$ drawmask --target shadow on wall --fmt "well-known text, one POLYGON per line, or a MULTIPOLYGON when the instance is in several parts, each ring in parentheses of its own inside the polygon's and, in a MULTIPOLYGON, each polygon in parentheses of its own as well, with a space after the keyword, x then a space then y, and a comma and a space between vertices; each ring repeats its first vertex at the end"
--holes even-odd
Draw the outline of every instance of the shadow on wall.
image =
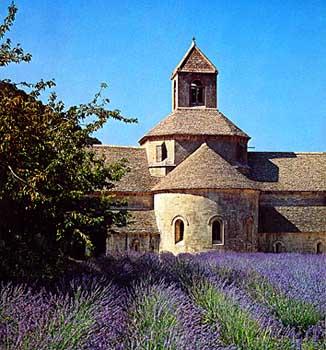
POLYGON ((280 232, 301 232, 297 226, 290 221, 280 213, 273 207, 261 207, 259 213, 259 222, 258 231, 261 232, 271 233, 280 232))
POLYGON ((248 164, 251 169, 249 177, 252 180, 260 182, 279 182, 279 167, 273 163, 272 159, 296 158, 296 154, 292 152, 248 152, 248 164))

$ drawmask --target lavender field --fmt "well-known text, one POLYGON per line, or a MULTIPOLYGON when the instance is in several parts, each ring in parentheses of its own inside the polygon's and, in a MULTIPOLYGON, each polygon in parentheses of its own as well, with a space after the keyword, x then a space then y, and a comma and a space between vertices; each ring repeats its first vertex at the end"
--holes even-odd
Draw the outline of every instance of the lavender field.
POLYGON ((0 293, 0 349, 63 349, 140 349, 157 350, 254 349, 258 350, 281 349, 302 349, 306 350, 325 349, 326 279, 326 256, 318 255, 282 254, 226 254, 205 253, 197 255, 184 254, 176 257, 171 254, 126 255, 102 258, 80 264, 54 285, 40 286, 15 285, 11 283, 2 283, 0 293))

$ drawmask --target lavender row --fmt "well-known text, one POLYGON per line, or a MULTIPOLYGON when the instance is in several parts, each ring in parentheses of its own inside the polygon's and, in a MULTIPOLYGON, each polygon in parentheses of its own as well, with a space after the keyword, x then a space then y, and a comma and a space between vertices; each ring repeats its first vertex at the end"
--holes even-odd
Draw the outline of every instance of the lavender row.
POLYGON ((197 255, 183 254, 176 257, 171 254, 117 255, 81 263, 71 268, 65 277, 55 284, 41 287, 8 284, 0 286, 0 349, 107 349, 118 350, 133 349, 202 350, 219 349, 257 349, 261 346, 278 346, 282 349, 319 349, 324 339, 325 328, 322 320, 324 309, 325 258, 301 255, 233 254, 202 253, 197 255), (276 312, 272 303, 284 300, 286 307, 291 299, 298 310, 303 305, 311 305, 312 310, 316 309, 316 316, 302 325, 285 324, 281 314, 276 312), (225 331, 228 327, 235 328, 240 334, 250 328, 253 334, 257 333, 258 342, 253 340, 249 345, 242 345, 225 331), (201 300, 210 300, 218 317, 208 318, 210 308, 201 300), (223 315, 218 309, 224 309, 229 311, 223 315), (197 289, 196 299, 194 292, 198 286, 207 286, 197 289), (261 339, 266 339, 266 343, 260 343, 261 339))

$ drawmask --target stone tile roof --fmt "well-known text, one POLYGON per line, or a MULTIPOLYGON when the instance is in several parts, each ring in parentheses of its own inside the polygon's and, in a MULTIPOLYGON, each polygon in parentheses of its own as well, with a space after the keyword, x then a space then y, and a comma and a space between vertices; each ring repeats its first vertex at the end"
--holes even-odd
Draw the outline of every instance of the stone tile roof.
POLYGON ((156 221, 154 210, 144 210, 134 211, 128 210, 129 215, 130 213, 130 218, 128 219, 127 226, 123 227, 115 227, 113 228, 115 232, 120 233, 128 232, 130 234, 149 234, 147 233, 156 234, 160 234, 157 226, 156 221))
POLYGON ((233 167, 205 143, 203 143, 197 150, 188 157, 156 185, 153 189, 154 191, 169 190, 196 189, 255 189, 255 183, 244 176, 233 167))
POLYGON ((152 187, 158 182, 157 178, 151 176, 149 172, 146 151, 144 148, 136 147, 108 146, 94 145, 93 149, 97 154, 105 156, 105 160, 109 163, 113 163, 122 159, 127 159, 126 166, 129 170, 122 178, 121 180, 117 182, 112 190, 114 191, 131 192, 150 192, 152 187))
POLYGON ((251 169, 249 177, 253 180, 259 182, 261 190, 270 191, 326 191, 326 153, 303 153, 281 152, 248 152, 248 164, 251 169))
MULTIPOLYGON (((170 189, 174 187, 181 188, 199 188, 205 185, 214 188, 233 188, 234 184, 239 182, 243 188, 252 188, 253 183, 235 169, 220 156, 205 144, 206 151, 198 153, 201 148, 188 157, 163 179, 151 176, 149 172, 147 158, 145 149, 140 147, 104 146, 94 146, 94 150, 99 154, 103 154, 109 163, 123 159, 129 160, 126 164, 130 171, 117 183, 113 191, 130 192, 151 192, 153 188, 157 190, 160 186, 170 189), (246 182, 245 186, 242 181, 246 182)), ((265 191, 326 191, 326 153, 259 152, 248 152, 248 162, 252 172, 247 176, 255 182, 255 188, 265 191)))
POLYGON ((173 71, 171 80, 177 72, 188 72, 209 73, 215 73, 218 71, 214 65, 205 55, 193 41, 190 47, 177 66, 173 71))
POLYGON ((326 232, 326 206, 278 206, 276 207, 260 207, 259 228, 259 232, 265 232, 269 233, 278 232, 326 232))
POLYGON ((159 123, 144 136, 139 141, 141 145, 148 137, 155 136, 180 135, 210 135, 208 136, 216 135, 239 136, 249 138, 249 136, 240 129, 218 110, 207 108, 202 108, 179 108, 174 111, 159 123))

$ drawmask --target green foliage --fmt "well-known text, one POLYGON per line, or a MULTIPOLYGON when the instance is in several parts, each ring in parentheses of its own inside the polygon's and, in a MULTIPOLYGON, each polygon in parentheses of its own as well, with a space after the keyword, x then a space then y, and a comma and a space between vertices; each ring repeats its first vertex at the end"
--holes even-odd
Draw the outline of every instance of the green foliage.
POLYGON ((11 349, 30 350, 32 342, 35 347, 31 348, 35 349, 60 350, 86 348, 87 340, 91 332, 90 329, 95 326, 97 314, 107 299, 111 292, 111 284, 109 283, 105 286, 101 286, 94 284, 90 290, 85 290, 85 286, 71 286, 71 290, 69 294, 64 294, 59 289, 56 293, 48 294, 44 291, 36 293, 25 286, 15 287, 10 285, 2 291, 0 302, 0 324, 2 328, 5 321, 11 328, 12 332, 19 340, 19 345, 8 337, 4 343, 2 338, 0 338, 1 349, 11 349), (15 303, 19 304, 23 302, 23 297, 35 306, 29 310, 25 307, 26 316, 17 319, 17 307, 15 303), (25 321, 35 311, 38 316, 33 325, 24 333, 20 324, 25 321), (37 332, 36 327, 43 328, 37 332), (44 342, 47 343, 45 348, 44 342))
POLYGON ((274 288, 269 282, 258 275, 252 274, 246 283, 248 292, 257 299, 257 300, 266 304, 274 311, 276 316, 280 319, 285 326, 292 326, 305 331, 309 326, 314 325, 319 321, 323 319, 322 315, 316 310, 314 306, 306 302, 293 299, 290 298, 274 288))
POLYGON ((5 35, 10 29, 14 22, 17 10, 17 7, 12 3, 8 9, 8 15, 4 20, 2 24, 0 24, 0 67, 8 65, 10 63, 18 63, 22 61, 28 62, 31 60, 31 56, 29 53, 25 53, 21 46, 18 44, 13 48, 10 38, 5 39, 5 35))
POLYGON ((68 305, 62 305, 60 300, 55 311, 56 314, 47 326, 47 333, 49 337, 53 339, 52 345, 50 349, 57 350, 64 350, 68 348, 78 348, 83 343, 85 338, 89 333, 89 329, 95 322, 94 316, 99 306, 99 301, 105 297, 105 290, 96 289, 87 294, 79 287, 75 292, 75 293, 69 300, 68 305))
POLYGON ((140 296, 136 298, 134 307, 130 313, 130 318, 132 321, 132 333, 137 335, 142 341, 142 347, 136 346, 132 343, 128 344, 128 348, 132 349, 161 350, 177 350, 176 344, 173 340, 173 331, 178 325, 176 315, 176 307, 171 307, 171 300, 164 292, 153 288, 148 291, 145 295, 141 295, 144 289, 140 288, 135 290, 140 296))
MULTIPOLYGON (((55 85, 54 81, 41 81, 35 84, 26 83, 14 84, 8 81, 0 81, 0 257, 0 275, 5 276, 27 276, 50 277, 64 265, 64 259, 73 253, 77 257, 83 257, 86 246, 88 252, 93 251, 95 242, 100 242, 104 248, 106 227, 113 224, 123 225, 127 214, 123 211, 111 211, 112 198, 104 196, 102 190, 112 188, 114 181, 118 181, 126 171, 123 160, 110 166, 106 165, 104 158, 99 158, 92 149, 92 133, 101 128, 107 120, 111 118, 132 123, 136 120, 123 117, 119 110, 108 110, 109 99, 102 97, 102 92, 107 86, 102 84, 101 89, 89 103, 68 107, 51 91, 46 104, 41 102, 42 93, 55 85)), ((1 47, 0 56, 0 66, 12 62, 28 61, 30 57, 18 49, 12 49, 4 43, 1 47)), ((5 32, 9 30, 15 18, 16 6, 10 5, 8 15, 0 29, 0 39, 4 37, 5 32)))
POLYGON ((201 282, 193 287, 192 292, 193 298, 197 304, 205 310, 204 322, 215 327, 219 323, 219 330, 221 338, 225 345, 229 345, 233 344, 237 345, 239 349, 254 350, 267 350, 278 349, 282 350, 291 349, 291 344, 284 341, 280 342, 270 336, 269 331, 260 329, 258 323, 250 317, 249 313, 244 310, 224 294, 215 288, 208 282, 201 282))

